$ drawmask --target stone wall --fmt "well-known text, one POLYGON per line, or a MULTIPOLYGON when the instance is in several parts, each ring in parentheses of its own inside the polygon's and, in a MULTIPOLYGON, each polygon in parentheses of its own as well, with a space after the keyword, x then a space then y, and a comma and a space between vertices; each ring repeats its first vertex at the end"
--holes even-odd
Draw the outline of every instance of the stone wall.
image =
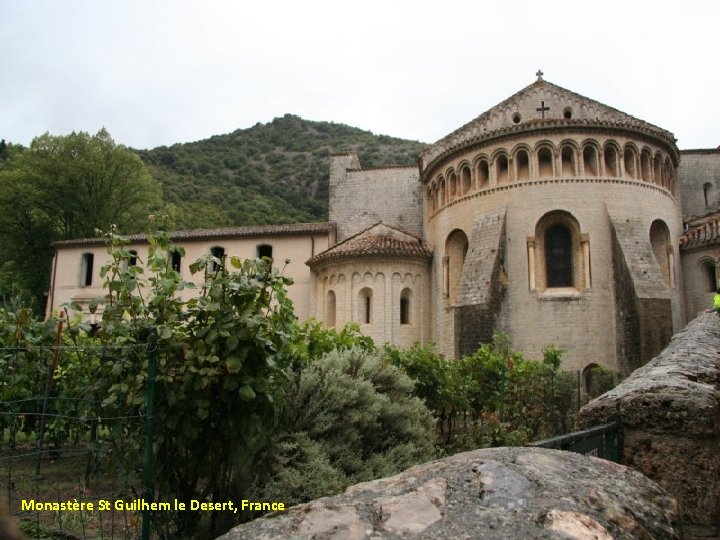
POLYGON ((318 539, 413 538, 424 539, 455 538, 498 539, 582 538, 602 540, 640 538, 676 538, 676 502, 659 486, 635 471, 608 461, 572 453, 536 448, 494 448, 472 451, 415 467, 393 477, 364 483, 348 488, 344 494, 320 499, 260 518, 232 530, 218 540, 236 540, 250 538, 309 538, 318 539))
POLYGON ((337 242, 341 241, 380 221, 419 236, 423 235, 423 216, 418 167, 393 167, 378 169, 360 169, 360 163, 355 153, 332 156, 329 186, 329 220, 337 224, 337 242))
POLYGON ((591 402, 580 411, 579 419, 580 427, 588 427, 614 421, 622 422, 624 429, 623 463, 638 470, 659 483, 677 498, 683 522, 712 534, 720 532, 720 411, 720 321, 715 314, 702 314, 674 337, 668 347, 646 365, 640 368, 614 389, 591 402))
POLYGON ((692 150, 682 151, 680 166, 678 170, 678 176, 680 187, 683 210, 683 214, 686 220, 692 217, 700 216, 720 210, 720 149, 709 149, 705 150, 692 150), (710 185, 704 190, 706 184, 710 185))

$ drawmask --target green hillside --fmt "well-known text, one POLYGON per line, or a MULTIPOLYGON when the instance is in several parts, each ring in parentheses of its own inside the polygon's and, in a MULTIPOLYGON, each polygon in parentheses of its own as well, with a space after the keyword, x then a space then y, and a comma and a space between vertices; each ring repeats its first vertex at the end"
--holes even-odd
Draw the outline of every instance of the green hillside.
POLYGON ((189 228, 320 221, 327 220, 329 157, 334 153, 352 150, 358 151, 363 168, 390 165, 414 165, 423 143, 394 138, 335 123, 308 121, 292 115, 286 115, 266 124, 257 124, 250 128, 196 142, 137 151, 155 178, 162 183, 164 200, 174 207, 175 226, 179 229, 189 228))

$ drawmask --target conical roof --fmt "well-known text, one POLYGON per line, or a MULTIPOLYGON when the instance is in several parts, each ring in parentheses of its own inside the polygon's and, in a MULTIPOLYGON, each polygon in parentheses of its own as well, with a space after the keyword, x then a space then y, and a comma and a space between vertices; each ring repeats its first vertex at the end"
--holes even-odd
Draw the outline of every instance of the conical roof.
POLYGON ((540 75, 537 80, 456 130, 424 149, 420 154, 422 171, 429 168, 435 161, 450 153, 465 146, 508 134, 540 129, 559 129, 576 126, 591 126, 630 129, 642 132, 664 141, 673 149, 677 159, 677 150, 673 133, 611 107, 546 81, 540 75))
POLYGON ((367 228, 309 259, 307 263, 311 268, 327 261, 360 257, 384 257, 427 260, 432 257, 432 251, 419 237, 397 228, 379 222, 367 228))

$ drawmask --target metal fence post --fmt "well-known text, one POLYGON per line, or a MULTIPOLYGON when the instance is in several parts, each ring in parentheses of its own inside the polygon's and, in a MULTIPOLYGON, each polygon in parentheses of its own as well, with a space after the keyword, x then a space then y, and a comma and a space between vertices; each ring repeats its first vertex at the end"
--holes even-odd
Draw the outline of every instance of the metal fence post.
MULTIPOLYGON (((146 394, 146 433, 143 472, 143 497, 150 501, 154 500, 154 474, 153 441, 154 407, 157 364, 157 352, 158 348, 157 337, 153 332, 149 340, 148 347, 148 368, 146 394)), ((142 540, 149 540, 150 536, 151 515, 150 510, 143 510, 142 515, 142 540)))

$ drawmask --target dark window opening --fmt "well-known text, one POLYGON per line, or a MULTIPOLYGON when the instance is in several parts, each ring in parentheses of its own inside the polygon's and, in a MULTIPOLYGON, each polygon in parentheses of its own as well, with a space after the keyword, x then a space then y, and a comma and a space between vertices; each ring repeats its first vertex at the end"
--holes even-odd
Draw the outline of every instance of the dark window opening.
POLYGON ((83 255, 82 264, 82 269, 81 282, 82 286, 92 286, 93 274, 94 255, 91 253, 87 253, 83 255))
POLYGON ((133 250, 128 251, 131 255, 129 259, 128 260, 128 266, 136 266, 138 261, 138 255, 137 251, 133 250))
POLYGON ((409 309, 410 305, 409 298, 404 297, 400 299, 400 324, 409 324, 410 320, 409 319, 409 309))
POLYGON ((545 251, 546 265, 547 287, 573 287, 572 244, 572 236, 569 230, 564 226, 559 224, 553 226, 546 230, 545 235, 545 251))
POLYGON ((219 259, 220 265, 216 267, 216 263, 212 263, 209 267, 210 272, 215 272, 224 265, 225 249, 219 246, 215 246, 211 248, 210 253, 215 258, 219 259))
POLYGON ((268 258, 273 259, 273 249, 271 245, 257 245, 257 258, 268 258))
POLYGON ((172 251, 170 257, 171 255, 171 266, 174 271, 179 272, 180 272, 181 268, 181 262, 182 258, 181 254, 177 251, 172 251))
POLYGON ((712 263, 706 263, 704 266, 707 278, 707 290, 710 292, 715 292, 717 289, 717 279, 715 267, 712 263))
POLYGON ((371 300, 372 300, 370 296, 366 296, 365 299, 365 312, 364 323, 366 324, 370 324, 371 320, 371 310, 372 304, 371 300))

